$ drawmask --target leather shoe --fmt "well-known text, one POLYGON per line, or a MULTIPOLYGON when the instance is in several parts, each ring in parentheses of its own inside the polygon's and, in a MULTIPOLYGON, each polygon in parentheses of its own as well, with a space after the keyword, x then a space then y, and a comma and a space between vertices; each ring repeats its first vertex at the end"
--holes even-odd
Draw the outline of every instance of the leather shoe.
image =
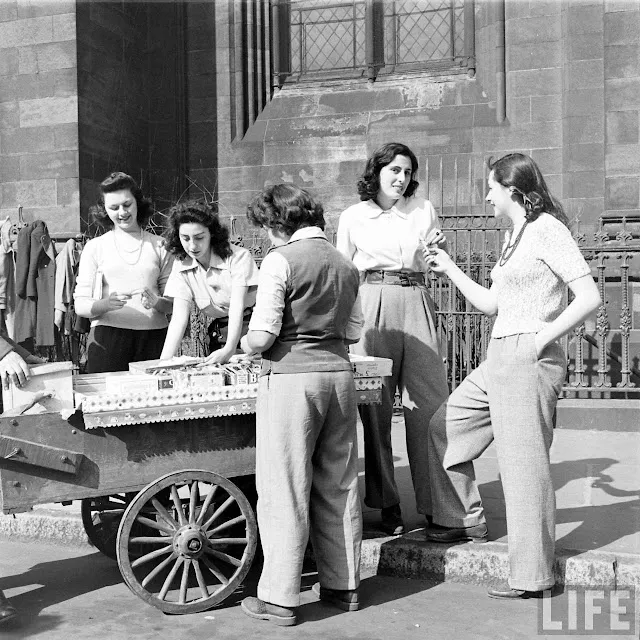
POLYGON ((17 614, 17 610, 10 604, 9 600, 5 597, 3 592, 0 589, 0 624, 14 618, 17 614))
POLYGON ((488 589, 488 596, 492 598, 510 600, 540 598, 547 592, 551 593, 551 589, 548 589, 540 591, 534 591, 520 590, 511 588, 507 585, 488 589))
POLYGON ((476 543, 483 543, 488 541, 488 532, 486 524, 482 523, 468 527, 455 528, 453 527, 446 527, 433 523, 426 531, 426 540, 441 543, 449 543, 463 541, 470 541, 476 543))
POLYGON ((389 535, 396 536, 404 534, 405 529, 401 514, 401 509, 399 504, 388 507, 382 508, 381 513, 381 524, 380 526, 381 530, 389 535))
POLYGON ((322 587, 319 583, 315 583, 311 590, 318 596, 320 600, 333 605, 345 611, 357 611, 359 608, 359 598, 357 590, 339 590, 322 587))
POLYGON ((294 610, 269 603, 262 600, 256 597, 247 597, 242 601, 241 606, 244 613, 252 618, 270 621, 280 626, 292 626, 296 624, 297 618, 294 610))

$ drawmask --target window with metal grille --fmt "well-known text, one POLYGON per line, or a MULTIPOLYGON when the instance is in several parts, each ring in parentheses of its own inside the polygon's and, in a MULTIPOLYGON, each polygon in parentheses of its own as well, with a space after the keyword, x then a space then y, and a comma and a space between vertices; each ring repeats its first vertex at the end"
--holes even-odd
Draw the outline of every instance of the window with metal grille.
POLYGON ((289 0, 273 0, 274 48, 274 72, 276 84, 314 79, 360 77, 367 75, 371 81, 379 74, 388 74, 426 69, 459 69, 469 71, 475 68, 474 47, 474 0, 289 0))

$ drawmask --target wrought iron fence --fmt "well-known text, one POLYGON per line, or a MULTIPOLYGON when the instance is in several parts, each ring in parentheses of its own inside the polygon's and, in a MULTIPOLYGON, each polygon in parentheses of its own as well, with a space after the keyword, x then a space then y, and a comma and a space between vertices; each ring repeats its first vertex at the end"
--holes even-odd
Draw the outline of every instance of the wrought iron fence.
MULTIPOLYGON (((640 395, 640 216, 602 216, 597 232, 591 236, 577 231, 574 235, 586 259, 591 265, 603 302, 595 317, 589 319, 562 341, 569 358, 567 377, 563 390, 565 396, 592 398, 622 398, 640 395)), ((426 164, 427 196, 440 212, 442 227, 448 239, 449 250, 459 267, 473 279, 485 286, 490 286, 490 272, 499 254, 504 232, 485 205, 486 187, 486 170, 470 159, 460 165, 456 159, 447 168, 442 160, 426 164)), ((432 276, 428 283, 437 308, 437 324, 441 345, 448 369, 450 389, 454 389, 485 357, 493 321, 475 310, 448 280, 432 276)))

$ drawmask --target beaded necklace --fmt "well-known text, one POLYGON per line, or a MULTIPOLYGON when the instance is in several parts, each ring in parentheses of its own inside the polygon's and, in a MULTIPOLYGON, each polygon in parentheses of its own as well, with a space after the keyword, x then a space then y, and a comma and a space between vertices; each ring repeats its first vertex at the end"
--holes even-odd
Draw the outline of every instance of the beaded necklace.
POLYGON ((500 256, 499 261, 499 266, 501 267, 505 265, 508 261, 515 251, 523 235, 525 229, 529 222, 526 219, 513 243, 509 242, 505 247, 500 256))
POLYGON ((114 243, 118 254, 121 260, 126 264, 130 266, 135 266, 139 262, 141 255, 143 244, 143 231, 141 227, 140 232, 140 238, 138 247, 130 250, 122 248, 122 251, 132 254, 132 253, 137 252, 137 254, 133 262, 131 262, 124 257, 118 244, 117 237, 114 230, 114 243))

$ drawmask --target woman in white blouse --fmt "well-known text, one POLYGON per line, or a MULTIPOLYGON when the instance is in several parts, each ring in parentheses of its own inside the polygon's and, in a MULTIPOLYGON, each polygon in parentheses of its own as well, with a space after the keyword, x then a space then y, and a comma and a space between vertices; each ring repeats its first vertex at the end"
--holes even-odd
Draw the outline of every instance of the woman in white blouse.
POLYGON ((251 254, 247 249, 233 245, 229 241, 229 230, 220 223, 217 212, 207 203, 194 201, 176 204, 170 211, 168 228, 165 234, 167 248, 176 258, 172 272, 165 288, 165 295, 173 299, 173 313, 161 355, 162 359, 172 358, 178 349, 188 324, 192 302, 212 320, 209 330, 210 341, 208 363, 226 363, 235 353, 240 339, 247 329, 251 310, 255 304, 258 279, 258 268, 251 254))
POLYGON ((395 481, 391 435, 391 423, 395 390, 399 389, 404 411, 408 455, 418 511, 430 521, 431 507, 428 466, 428 425, 433 414, 448 395, 446 372, 437 341, 434 306, 425 284, 426 265, 420 244, 441 245, 446 242, 433 207, 429 201, 416 196, 418 163, 415 154, 404 144, 387 143, 373 153, 357 186, 361 202, 345 210, 340 217, 337 246, 341 252, 352 259, 361 274, 361 295, 365 324, 360 342, 351 349, 358 354, 393 359, 392 375, 385 379, 382 404, 362 407, 361 416, 364 425, 366 505, 381 510, 381 528, 386 534, 399 535, 404 532, 399 495, 395 481))

